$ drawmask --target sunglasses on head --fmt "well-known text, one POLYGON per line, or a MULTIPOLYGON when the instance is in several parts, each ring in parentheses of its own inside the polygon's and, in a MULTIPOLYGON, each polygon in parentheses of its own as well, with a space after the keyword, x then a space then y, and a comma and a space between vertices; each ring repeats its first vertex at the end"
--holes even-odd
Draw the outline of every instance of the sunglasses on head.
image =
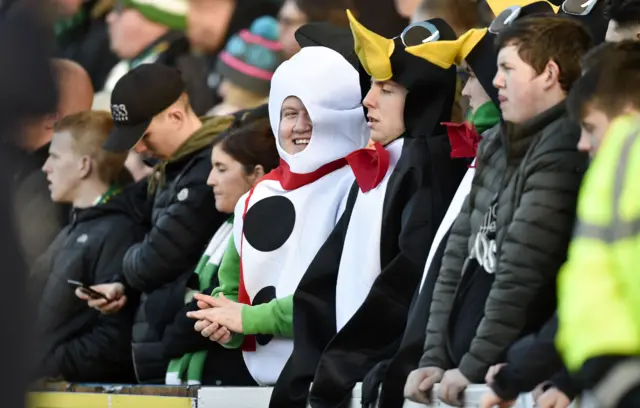
POLYGON ((518 17, 520 15, 522 8, 521 6, 511 6, 506 9, 499 14, 491 23, 488 29, 489 32, 493 34, 497 34, 513 23, 518 17))
POLYGON ((571 15, 580 16, 584 16, 590 14, 590 13, 598 2, 598 0, 565 0, 562 4, 561 8, 564 13, 571 15))
POLYGON ((436 42, 440 37, 440 33, 436 26, 428 22, 416 22, 406 27, 399 36, 404 46, 409 47, 419 45, 430 42, 436 42))

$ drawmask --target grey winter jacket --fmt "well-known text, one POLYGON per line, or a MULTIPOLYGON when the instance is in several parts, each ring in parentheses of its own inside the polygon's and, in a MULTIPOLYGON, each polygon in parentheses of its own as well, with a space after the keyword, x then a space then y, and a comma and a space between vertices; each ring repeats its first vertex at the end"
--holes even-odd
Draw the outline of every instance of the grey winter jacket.
POLYGON ((568 119, 563 102, 520 126, 499 125, 485 134, 478 151, 477 168, 471 192, 453 226, 434 293, 420 367, 454 368, 448 350, 448 329, 451 310, 465 265, 484 217, 497 191, 496 244, 497 242, 495 278, 485 305, 484 316, 468 351, 462 358, 457 368, 472 382, 483 382, 488 368, 499 361, 514 342, 524 334, 525 329, 538 330, 551 315, 555 306, 555 282, 557 271, 564 261, 574 222, 577 195, 582 177, 588 165, 588 157, 576 150, 580 133, 578 127, 568 119))

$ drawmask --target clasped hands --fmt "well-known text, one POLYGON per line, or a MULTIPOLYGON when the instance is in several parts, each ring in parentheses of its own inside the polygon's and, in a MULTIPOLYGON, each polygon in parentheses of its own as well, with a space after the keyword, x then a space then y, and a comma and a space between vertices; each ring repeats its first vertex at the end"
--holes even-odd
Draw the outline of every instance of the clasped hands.
POLYGON ((242 333, 242 304, 226 298, 221 292, 218 298, 198 293, 193 296, 197 301, 197 305, 200 310, 187 312, 187 317, 198 320, 194 325, 194 329, 202 334, 202 336, 221 344, 226 344, 231 341, 233 333, 242 333))

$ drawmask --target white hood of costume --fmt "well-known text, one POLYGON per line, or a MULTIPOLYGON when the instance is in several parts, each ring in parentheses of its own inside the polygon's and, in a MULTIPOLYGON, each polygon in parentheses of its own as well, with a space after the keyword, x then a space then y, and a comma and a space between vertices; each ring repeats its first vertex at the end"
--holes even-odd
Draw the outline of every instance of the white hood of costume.
POLYGON ((279 66, 272 79, 269 101, 269 117, 280 157, 288 164, 292 172, 301 174, 313 172, 322 166, 335 160, 343 158, 355 150, 365 147, 370 135, 361 103, 362 99, 358 73, 355 69, 342 55, 328 48, 318 46, 304 48, 290 59, 279 66), (290 96, 298 97, 306 107, 313 125, 311 141, 303 151, 292 155, 285 152, 281 145, 279 136, 280 114, 283 101, 290 96))

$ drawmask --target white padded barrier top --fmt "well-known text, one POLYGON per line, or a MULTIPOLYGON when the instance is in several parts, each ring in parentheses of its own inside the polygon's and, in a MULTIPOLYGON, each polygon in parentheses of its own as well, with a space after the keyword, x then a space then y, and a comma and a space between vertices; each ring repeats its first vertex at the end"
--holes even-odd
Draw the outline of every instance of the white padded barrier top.
MULTIPOLYGON (((197 408, 257 408, 268 407, 270 395, 272 391, 272 387, 203 387, 198 392, 197 408)), ((485 385, 470 385, 465 392, 465 407, 473 408, 477 407, 482 396, 488 389, 485 385)), ((450 407, 442 402, 437 401, 429 405, 418 404, 408 401, 404 404, 403 408, 445 408, 450 407)), ((519 398, 514 408, 533 408, 534 406, 532 399, 529 394, 523 394, 519 398)), ((361 384, 357 384, 352 394, 352 399, 351 408, 361 408, 361 384)))

